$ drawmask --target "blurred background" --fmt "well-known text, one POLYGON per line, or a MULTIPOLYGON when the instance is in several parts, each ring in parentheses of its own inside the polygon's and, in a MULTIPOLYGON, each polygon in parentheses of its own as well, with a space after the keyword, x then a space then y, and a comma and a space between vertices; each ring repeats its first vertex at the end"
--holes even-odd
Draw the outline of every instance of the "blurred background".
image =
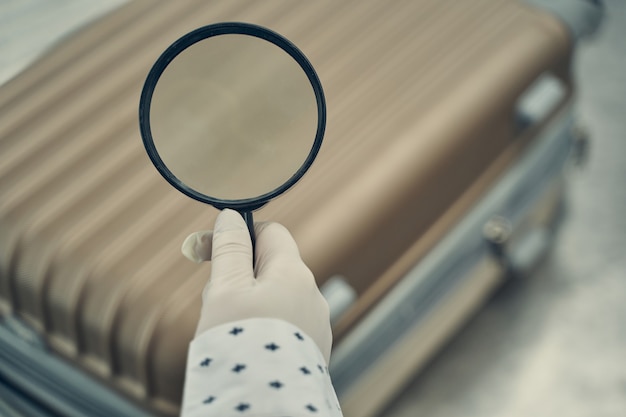
MULTIPOLYGON (((570 173, 569 203, 565 220, 552 251, 531 278, 509 281, 423 370, 383 414, 390 417, 427 416, 552 416, 559 414, 570 416, 626 416, 626 5, 625 0, 605 0, 606 18, 598 36, 580 46, 576 59, 576 76, 579 88, 578 113, 592 140, 587 163, 570 173)), ((56 42, 74 30, 122 4, 125 0, 92 1, 76 0, 5 0, 0 2, 0 85, 10 79, 56 42)))

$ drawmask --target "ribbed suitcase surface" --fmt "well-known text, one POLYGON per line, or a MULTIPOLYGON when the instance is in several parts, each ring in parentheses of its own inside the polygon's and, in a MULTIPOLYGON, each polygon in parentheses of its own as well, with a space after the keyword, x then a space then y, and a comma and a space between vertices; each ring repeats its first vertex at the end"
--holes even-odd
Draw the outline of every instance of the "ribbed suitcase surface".
POLYGON ((334 275, 342 275, 358 292, 359 300, 335 327, 339 339, 474 202, 532 138, 534 130, 516 131, 514 112, 517 97, 539 74, 550 70, 567 81, 569 45, 566 31, 556 20, 510 0, 477 0, 469 2, 431 0, 388 2, 368 0, 336 2, 160 1, 137 0, 72 37, 0 90, 0 312, 14 313, 42 334, 52 349, 137 401, 165 414, 175 414, 180 400, 186 351, 198 318, 201 290, 210 272, 210 265, 196 266, 179 255, 180 243, 189 232, 210 227, 217 211, 181 195, 164 181, 149 162, 141 143, 137 120, 138 99, 145 76, 158 55, 177 37, 200 26, 221 21, 246 21, 266 26, 292 40, 312 60, 325 89, 329 112, 325 141, 316 163, 295 188, 260 211, 256 218, 282 221, 294 234, 304 257, 321 284, 334 275))

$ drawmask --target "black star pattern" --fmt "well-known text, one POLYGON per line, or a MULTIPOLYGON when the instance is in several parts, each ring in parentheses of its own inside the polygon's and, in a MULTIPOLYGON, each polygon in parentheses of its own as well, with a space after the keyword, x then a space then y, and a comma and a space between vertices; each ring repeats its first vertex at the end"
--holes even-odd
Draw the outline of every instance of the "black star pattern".
POLYGON ((214 396, 210 396, 203 401, 204 404, 208 404, 212 403, 215 399, 215 397, 214 396))
POLYGON ((316 407, 311 404, 307 404, 309 405, 306 405, 306 409, 313 413, 316 413, 318 411, 316 407))
POLYGON ((235 336, 236 336, 240 333, 243 332, 244 329, 240 327, 234 327, 229 333, 235 336))
POLYGON ((250 405, 246 403, 241 403, 234 409, 240 412, 244 412, 245 411, 249 408, 250 408, 250 405))
POLYGON ((317 367, 322 374, 324 373, 324 368, 319 364, 318 363, 317 367))
POLYGON ((304 339, 304 337, 298 332, 294 333, 294 334, 298 340, 303 341, 304 339))
POLYGON ((204 367, 208 367, 209 365, 212 360, 212 359, 209 358, 205 358, 201 363, 200 361, 200 366, 204 367))
POLYGON ((242 364, 236 364, 234 368, 233 367, 232 372, 239 373, 246 368, 246 365, 242 364))
POLYGON ((301 372, 306 375, 310 374, 311 373, 308 368, 307 368, 303 366, 303 367, 300 368, 301 372))
POLYGON ((265 345, 265 348, 269 350, 274 351, 280 348, 279 346, 272 342, 271 344, 265 345))
POLYGON ((272 388, 279 389, 284 385, 280 381, 276 380, 269 383, 269 384, 272 388))

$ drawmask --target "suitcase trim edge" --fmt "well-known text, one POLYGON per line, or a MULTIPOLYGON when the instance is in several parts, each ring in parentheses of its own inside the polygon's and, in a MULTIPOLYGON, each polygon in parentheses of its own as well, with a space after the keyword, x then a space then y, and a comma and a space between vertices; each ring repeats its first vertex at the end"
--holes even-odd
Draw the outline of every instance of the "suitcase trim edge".
POLYGON ((544 134, 531 144, 528 150, 459 224, 387 294, 335 348, 331 360, 330 371, 340 400, 350 397, 365 375, 376 361, 420 321, 428 317, 429 312, 437 306, 439 301, 470 277, 464 272, 474 270, 484 257, 492 257, 489 243, 482 234, 483 227, 494 214, 503 215, 517 226, 561 173, 569 157, 572 141, 571 130, 575 120, 571 106, 565 109, 549 124, 544 134))

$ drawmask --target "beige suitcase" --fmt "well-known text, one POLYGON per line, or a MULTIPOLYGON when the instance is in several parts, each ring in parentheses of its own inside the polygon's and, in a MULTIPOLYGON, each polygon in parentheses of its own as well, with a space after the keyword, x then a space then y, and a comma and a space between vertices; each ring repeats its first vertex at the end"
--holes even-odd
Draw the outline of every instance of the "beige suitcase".
POLYGON ((195 265, 182 257, 178 248, 188 233, 210 227, 218 211, 179 194, 157 174, 143 150, 137 124, 137 106, 143 81, 156 57, 176 38, 197 27, 221 21, 244 21, 266 26, 293 41, 310 58, 324 86, 329 117, 323 147, 311 169, 293 189, 255 213, 256 219, 282 222, 291 230, 332 307, 336 349, 330 367, 346 416, 371 416, 379 410, 508 273, 521 273, 549 242, 550 226, 558 215, 563 188, 562 171, 570 145, 572 86, 570 68, 574 37, 563 22, 542 10, 509 0, 379 2, 374 0, 337 2, 161 1, 136 0, 72 36, 0 90, 0 393, 10 407, 27 415, 176 415, 179 409, 187 348, 198 318, 201 290, 210 274, 210 265, 195 265))

